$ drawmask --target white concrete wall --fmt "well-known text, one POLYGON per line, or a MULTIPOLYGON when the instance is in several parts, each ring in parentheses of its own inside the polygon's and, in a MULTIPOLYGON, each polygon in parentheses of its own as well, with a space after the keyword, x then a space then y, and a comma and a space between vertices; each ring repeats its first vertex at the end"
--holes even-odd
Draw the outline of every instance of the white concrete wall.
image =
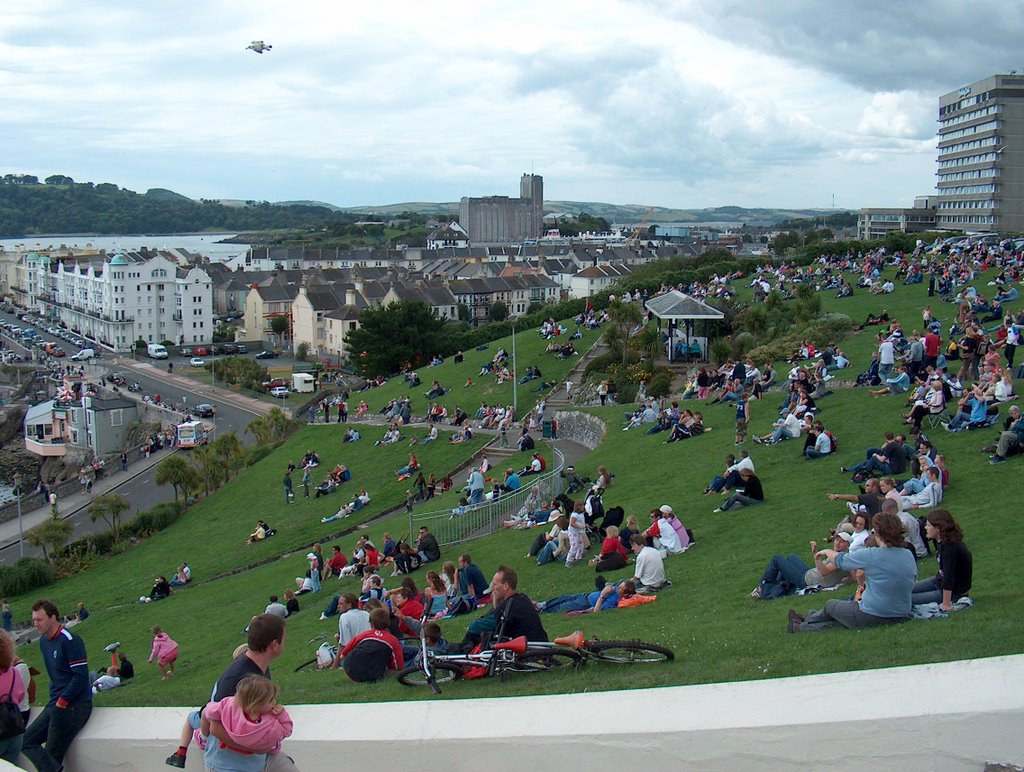
MULTIPOLYGON (((759 681, 612 692, 499 699, 426 700, 421 702, 290 706, 297 730, 284 746, 301 770, 330 770, 358 765, 379 770, 517 770, 598 771, 819 769, 838 770, 981 770, 986 761, 1023 764, 1024 756, 1024 655, 940 664, 759 681)), ((159 770, 172 750, 187 708, 99 709, 74 745, 65 765, 68 772, 159 770)), ((192 753, 186 769, 203 770, 201 755, 192 753)), ((447 693, 472 694, 473 685, 447 686, 447 693)), ((338 675, 324 673, 325 683, 338 675)))

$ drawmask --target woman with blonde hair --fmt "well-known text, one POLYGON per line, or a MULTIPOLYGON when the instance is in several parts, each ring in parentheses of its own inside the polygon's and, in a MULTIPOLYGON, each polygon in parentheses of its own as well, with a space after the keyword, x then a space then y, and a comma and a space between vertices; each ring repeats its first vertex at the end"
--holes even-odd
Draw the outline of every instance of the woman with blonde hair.
MULTIPOLYGON (((16 707, 25 699, 26 687, 21 674, 15 666, 16 658, 14 641, 10 635, 0 630, 0 701, 8 701, 16 707)), ((0 758, 15 766, 20 755, 23 743, 24 731, 14 736, 6 739, 0 739, 0 758)))

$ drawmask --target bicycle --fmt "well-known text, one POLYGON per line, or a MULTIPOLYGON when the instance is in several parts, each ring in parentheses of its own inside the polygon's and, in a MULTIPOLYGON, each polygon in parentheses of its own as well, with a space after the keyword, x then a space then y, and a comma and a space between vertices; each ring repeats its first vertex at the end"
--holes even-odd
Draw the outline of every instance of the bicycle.
POLYGON ((527 641, 524 637, 494 644, 491 648, 466 654, 436 654, 427 647, 424 631, 421 625, 420 638, 420 653, 418 661, 400 671, 397 678, 405 686, 429 686, 434 694, 442 693, 438 684, 454 681, 472 672, 475 677, 492 677, 496 675, 504 679, 509 672, 532 672, 577 667, 590 660, 622 664, 635 664, 674 661, 674 652, 668 648, 635 640, 618 640, 602 641, 596 638, 586 640, 580 630, 548 642, 527 641))

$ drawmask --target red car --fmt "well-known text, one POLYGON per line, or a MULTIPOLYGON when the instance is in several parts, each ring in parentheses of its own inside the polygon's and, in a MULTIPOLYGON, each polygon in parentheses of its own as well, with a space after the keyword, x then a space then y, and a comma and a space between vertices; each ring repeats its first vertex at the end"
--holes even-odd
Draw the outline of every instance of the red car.
POLYGON ((193 349, 193 355, 197 357, 209 356, 210 354, 209 348, 200 346, 193 349))
POLYGON ((262 383, 263 387, 268 389, 272 389, 278 387, 283 387, 287 388, 289 386, 289 382, 283 378, 274 378, 262 383))

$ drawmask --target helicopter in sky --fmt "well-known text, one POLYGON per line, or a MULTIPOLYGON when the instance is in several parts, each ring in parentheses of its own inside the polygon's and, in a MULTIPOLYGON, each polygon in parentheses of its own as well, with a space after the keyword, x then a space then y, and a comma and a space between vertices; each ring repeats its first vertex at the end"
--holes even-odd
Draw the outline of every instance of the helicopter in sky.
POLYGON ((272 45, 266 44, 261 40, 255 40, 244 50, 252 50, 258 54, 261 54, 272 49, 272 45))

